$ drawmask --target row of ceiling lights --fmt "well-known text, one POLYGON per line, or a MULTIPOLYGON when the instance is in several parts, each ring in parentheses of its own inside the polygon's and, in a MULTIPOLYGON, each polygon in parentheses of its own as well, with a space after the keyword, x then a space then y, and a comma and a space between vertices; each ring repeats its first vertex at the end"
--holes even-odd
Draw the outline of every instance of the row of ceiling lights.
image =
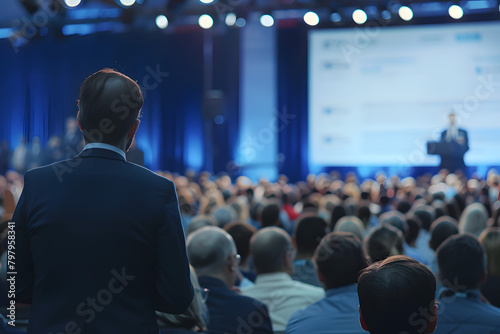
MULTIPOLYGON (((243 18, 237 18, 233 12, 226 15, 225 23, 229 26, 236 26, 241 27, 245 25, 247 21, 243 18)), ((313 11, 309 11, 303 15, 304 22, 310 26, 315 26, 319 24, 320 20, 318 14, 313 11)), ((365 11, 361 9, 356 9, 352 14, 352 19, 355 23, 360 25, 365 23, 367 21, 368 17, 365 11)), ((411 8, 407 6, 401 6, 398 10, 398 14, 403 21, 410 21, 413 17, 413 12, 411 8)), ((213 25, 214 21, 212 17, 207 14, 202 14, 198 20, 198 24, 204 29, 210 29, 213 25)), ((449 7, 448 12, 449 16, 454 19, 461 19, 464 13, 462 8, 458 5, 454 4, 449 7)), ((260 17, 260 23, 265 27, 273 27, 275 20, 270 14, 265 14, 260 17)), ((166 29, 169 23, 168 18, 164 15, 160 15, 156 17, 156 24, 159 29, 166 29)), ((330 20, 335 23, 341 22, 342 18, 341 14, 335 12, 330 15, 330 20)), ((64 0, 66 5, 71 8, 78 6, 82 0, 64 0)), ((136 3, 136 0, 116 0, 122 5, 127 7, 136 3)), ((380 16, 385 19, 390 19, 392 15, 388 10, 383 10, 380 16)), ((198 0, 206 5, 214 2, 214 0, 198 0)))

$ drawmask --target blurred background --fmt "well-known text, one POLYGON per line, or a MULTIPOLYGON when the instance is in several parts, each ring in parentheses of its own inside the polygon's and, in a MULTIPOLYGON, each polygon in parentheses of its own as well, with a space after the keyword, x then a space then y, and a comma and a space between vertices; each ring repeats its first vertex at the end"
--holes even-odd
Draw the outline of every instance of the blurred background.
POLYGON ((362 178, 373 177, 380 171, 390 175, 415 176, 438 171, 439 157, 427 154, 427 141, 438 140, 448 125, 448 114, 455 113, 458 126, 468 131, 470 150, 464 155, 468 174, 485 175, 490 168, 500 166, 500 155, 496 154, 500 141, 500 10, 498 0, 444 1, 312 0, 2 0, 0 8, 0 175, 12 168, 20 171, 76 155, 81 148, 81 136, 75 122, 79 87, 86 77, 104 67, 113 68, 137 80, 145 95, 142 120, 136 139, 137 147, 130 152, 129 159, 152 169, 181 173, 206 170, 235 177, 245 175, 254 180, 263 177, 275 181, 279 174, 286 174, 293 181, 304 179, 307 174, 336 170, 343 174, 353 172, 362 178))

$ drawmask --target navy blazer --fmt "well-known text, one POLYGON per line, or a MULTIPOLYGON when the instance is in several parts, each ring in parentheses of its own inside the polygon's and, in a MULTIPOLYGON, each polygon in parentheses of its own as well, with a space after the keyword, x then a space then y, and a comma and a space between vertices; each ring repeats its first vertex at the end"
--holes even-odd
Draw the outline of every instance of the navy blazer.
POLYGON ((181 313, 187 308, 193 298, 193 292, 175 188, 172 182, 144 168, 128 162, 118 153, 105 149, 94 148, 85 150, 75 158, 29 171, 25 176, 25 185, 14 215, 16 242, 16 302, 32 303, 28 333, 90 333, 94 334, 127 333, 158 333, 155 310, 170 313, 181 313))
POLYGON ((273 334, 271 321, 268 312, 267 307, 262 303, 252 298, 238 294, 227 287, 224 282, 216 278, 207 276, 198 277, 200 286, 209 289, 207 303, 209 314, 208 333, 215 334, 238 334, 242 333, 265 334, 273 334))

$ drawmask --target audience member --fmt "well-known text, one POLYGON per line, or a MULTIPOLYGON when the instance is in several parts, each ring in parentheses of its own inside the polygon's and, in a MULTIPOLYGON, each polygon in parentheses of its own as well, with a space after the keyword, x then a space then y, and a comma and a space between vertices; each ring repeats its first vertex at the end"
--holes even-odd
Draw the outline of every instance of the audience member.
POLYGON ((401 232, 393 226, 385 224, 380 224, 380 225, 372 229, 370 233, 364 241, 364 246, 366 254, 368 255, 372 262, 381 261, 392 255, 400 255, 404 253, 403 242, 403 236, 401 232))
POLYGON ((484 247, 487 259, 487 275, 485 284, 482 286, 481 291, 484 297, 493 305, 500 308, 500 227, 490 227, 482 232, 479 238, 480 242, 484 247))
POLYGON ((350 215, 350 216, 341 217, 335 226, 334 231, 345 232, 351 233, 357 236, 359 240, 363 240, 366 232, 362 221, 358 217, 350 215))
POLYGON ((478 240, 473 235, 465 234, 452 236, 442 243, 437 250, 438 266, 439 264, 438 278, 444 286, 438 293, 440 303, 444 306, 439 314, 439 323, 436 334, 495 333, 500 329, 500 309, 484 302, 481 298, 479 290, 486 279, 486 260, 484 250, 478 240))
MULTIPOLYGON (((239 265, 240 271, 244 277, 252 282, 255 282, 256 277, 255 273, 251 270, 250 265, 250 241, 253 235, 257 230, 251 225, 241 222, 234 222, 225 226, 224 228, 232 237, 236 245, 237 251, 240 256, 240 260, 239 265)), ((245 286, 245 284, 242 285, 240 281, 240 284, 235 285, 241 286, 245 286)))
MULTIPOLYGON (((453 235, 459 234, 458 226, 458 222, 450 216, 442 216, 434 222, 431 226, 431 238, 429 241, 429 247, 435 252, 444 241, 448 238, 453 235)), ((434 255, 430 263, 429 262, 429 267, 434 274, 437 275, 438 269, 437 255, 434 255)))
POLYGON ((217 226, 217 222, 213 216, 201 214, 192 219, 186 230, 185 235, 186 233, 186 237, 193 233, 194 232, 204 227, 209 226, 217 226))
POLYGON ((284 331, 292 313, 319 300, 324 297, 324 293, 323 289, 297 281, 292 280, 291 276, 293 269, 292 251, 293 251, 290 237, 283 229, 276 227, 268 227, 260 230, 252 237, 251 244, 251 253, 256 271, 257 278, 254 286, 250 287, 242 288, 242 293, 260 301, 267 305, 271 318, 274 331, 284 331))
POLYGON ((187 252, 191 265, 195 268, 201 288, 209 289, 206 303, 209 313, 208 331, 215 334, 238 333, 272 334, 273 331, 267 308, 264 304, 250 297, 240 295, 231 289, 235 283, 238 273, 239 256, 236 252, 236 246, 231 236, 219 227, 210 226, 199 229, 187 237, 187 252))
POLYGON ((329 333, 334 334, 360 334, 364 332, 359 323, 357 285, 358 273, 367 266, 366 258, 360 241, 354 234, 343 232, 333 232, 324 237, 315 252, 314 258, 317 266, 317 274, 323 284, 326 294, 323 299, 292 314, 289 320, 286 330, 286 334, 300 334, 304 333, 315 334, 329 333))
POLYGON ((261 227, 265 227, 274 226, 283 227, 282 223, 280 219, 280 209, 278 205, 276 204, 269 204, 265 206, 264 206, 262 210, 261 217, 261 227))
POLYGON ((316 286, 321 288, 321 284, 318 280, 312 259, 316 248, 319 244, 321 240, 326 234, 327 225, 323 218, 313 215, 307 214, 299 219, 295 226, 294 232, 292 236, 292 243, 295 249, 295 258, 293 264, 293 272, 292 279, 316 286))
POLYGON ((463 233, 471 233, 478 238, 481 233, 487 226, 488 214, 484 206, 480 203, 472 203, 466 207, 461 216, 459 222, 459 230, 463 233))
POLYGON ((431 333, 435 330, 437 322, 438 307, 435 302, 436 282, 433 274, 427 267, 419 262, 404 255, 392 256, 384 260, 372 264, 360 273, 357 287, 359 298, 359 311, 361 327, 372 334, 399 334, 403 333, 412 334, 431 333))

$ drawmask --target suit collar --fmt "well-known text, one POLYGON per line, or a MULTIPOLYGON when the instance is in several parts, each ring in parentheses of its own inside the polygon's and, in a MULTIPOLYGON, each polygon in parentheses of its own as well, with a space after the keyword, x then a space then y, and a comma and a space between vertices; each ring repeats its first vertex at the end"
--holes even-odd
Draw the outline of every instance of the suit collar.
POLYGON ((92 157, 108 159, 124 161, 126 161, 126 160, 123 156, 118 153, 108 149, 102 148, 87 148, 80 152, 80 154, 76 157, 79 158, 87 158, 92 157))

